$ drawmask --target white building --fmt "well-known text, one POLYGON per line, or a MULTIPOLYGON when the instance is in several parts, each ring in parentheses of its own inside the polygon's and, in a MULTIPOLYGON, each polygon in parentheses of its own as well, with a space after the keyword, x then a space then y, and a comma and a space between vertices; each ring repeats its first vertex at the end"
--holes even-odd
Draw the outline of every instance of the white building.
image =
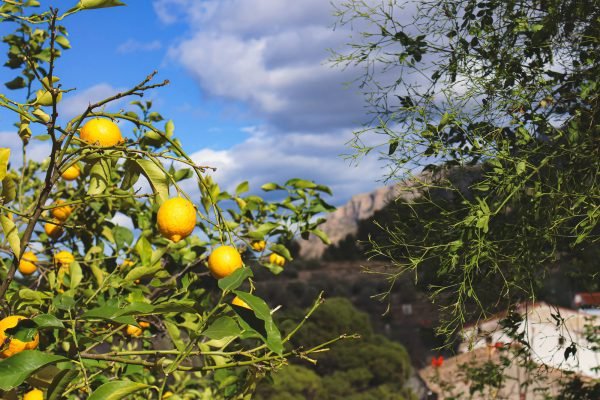
POLYGON ((473 325, 464 328, 463 333, 464 342, 459 346, 459 352, 463 353, 486 347, 492 348, 497 344, 523 346, 528 347, 533 361, 540 365, 565 371, 571 371, 583 376, 596 379, 600 378, 600 344, 588 341, 588 336, 594 332, 596 336, 600 336, 600 316, 581 310, 575 310, 554 306, 541 302, 536 304, 528 303, 519 305, 514 311, 512 321, 513 335, 509 334, 506 324, 508 313, 503 313, 473 325), (515 338, 514 334, 521 335, 520 340, 515 338))

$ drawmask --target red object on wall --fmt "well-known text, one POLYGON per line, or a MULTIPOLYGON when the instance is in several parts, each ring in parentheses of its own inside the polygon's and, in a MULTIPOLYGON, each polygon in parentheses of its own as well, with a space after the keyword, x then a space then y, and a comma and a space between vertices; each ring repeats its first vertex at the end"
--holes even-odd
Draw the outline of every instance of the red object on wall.
POLYGON ((431 361, 431 366, 436 368, 441 367, 444 361, 444 357, 442 356, 438 356, 440 357, 433 357, 431 361))

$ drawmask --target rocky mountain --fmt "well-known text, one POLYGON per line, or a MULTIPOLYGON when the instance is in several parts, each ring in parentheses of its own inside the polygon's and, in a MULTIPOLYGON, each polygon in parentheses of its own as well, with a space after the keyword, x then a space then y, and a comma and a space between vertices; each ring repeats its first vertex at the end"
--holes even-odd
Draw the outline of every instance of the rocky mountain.
MULTIPOLYGON (((372 217, 374 213, 382 208, 395 198, 397 190, 396 186, 384 186, 372 192, 359 194, 352 197, 350 201, 327 216, 327 221, 319 228, 327 233, 333 245, 337 244, 348 235, 352 235, 358 232, 359 221, 372 217)), ((304 259, 320 259, 327 247, 316 237, 311 235, 308 241, 300 241, 299 256, 304 259)))
MULTIPOLYGON (((424 190, 432 190, 430 185, 434 181, 448 179, 456 190, 466 193, 472 182, 480 176, 480 169, 475 167, 460 168, 456 167, 449 170, 439 171, 435 174, 425 172, 394 185, 381 187, 370 193, 364 193, 353 196, 349 202, 327 216, 327 221, 318 228, 328 234, 333 246, 337 245, 350 235, 355 235, 358 231, 360 222, 369 219, 378 211, 382 209, 392 200, 409 202, 413 201, 422 194, 424 190)), ((310 239, 298 241, 300 258, 307 259, 320 259, 327 248, 317 237, 311 235, 310 239)), ((436 195, 451 196, 450 191, 441 191, 436 195)))

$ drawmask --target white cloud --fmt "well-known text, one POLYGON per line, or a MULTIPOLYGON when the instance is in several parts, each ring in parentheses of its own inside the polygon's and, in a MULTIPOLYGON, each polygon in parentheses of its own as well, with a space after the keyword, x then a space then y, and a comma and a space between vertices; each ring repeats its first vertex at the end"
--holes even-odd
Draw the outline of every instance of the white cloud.
MULTIPOLYGON (((16 130, 14 132, 8 131, 0 132, 0 141, 2 147, 10 148, 11 152, 10 159, 9 159, 12 169, 22 166, 22 141, 16 130)), ((36 140, 32 138, 27 147, 27 159, 39 162, 50 156, 51 149, 51 145, 48 141, 42 142, 36 140)))
POLYGON ((345 71, 330 68, 328 48, 340 47, 347 38, 347 32, 341 29, 334 31, 332 26, 335 21, 332 15, 333 9, 329 2, 320 0, 282 0, 274 2, 269 0, 215 0, 205 1, 183 0, 157 0, 153 3, 161 21, 172 22, 182 17, 189 25, 189 36, 170 48, 168 53, 170 59, 184 66, 196 79, 206 94, 245 103, 270 126, 282 132, 314 132, 351 127, 364 121, 364 102, 357 89, 345 89, 343 85, 357 76, 356 71, 351 68, 345 71))
MULTIPOLYGON (((299 177, 330 186, 335 195, 327 200, 338 205, 348 200, 353 194, 371 190, 376 182, 381 176, 382 165, 375 154, 363 158, 358 166, 350 166, 348 161, 339 156, 345 142, 353 136, 349 131, 342 134, 295 134, 279 135, 269 134, 259 129, 253 129, 245 141, 227 150, 204 149, 192 154, 192 159, 199 165, 216 167, 217 171, 212 175, 224 190, 233 191, 236 185, 245 180, 249 181, 252 188, 256 190, 263 184, 269 182, 283 183, 290 178, 299 177)), ((188 181, 184 189, 194 192, 196 191, 194 182, 188 181)))
MULTIPOLYGON (((106 83, 100 83, 83 90, 71 92, 64 96, 64 100, 59 105, 59 112, 61 117, 66 118, 71 118, 85 111, 89 104, 105 99, 114 95, 121 90, 106 83)), ((109 104, 113 106, 120 103, 122 99, 109 104)))
POLYGON ((117 47, 117 52, 122 54, 138 52, 145 52, 158 50, 162 48, 162 43, 158 40, 147 42, 141 42, 134 39, 129 39, 117 47))

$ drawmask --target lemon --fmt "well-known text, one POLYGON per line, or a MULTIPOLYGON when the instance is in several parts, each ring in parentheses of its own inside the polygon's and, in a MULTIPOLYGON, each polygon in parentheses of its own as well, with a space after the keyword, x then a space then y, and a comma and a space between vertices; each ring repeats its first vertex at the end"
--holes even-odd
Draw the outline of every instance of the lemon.
POLYGON ((218 279, 228 276, 243 265, 242 259, 237 249, 231 246, 224 245, 216 248, 210 255, 208 259, 208 266, 213 276, 218 279))
POLYGON ((0 353, 0 358, 6 358, 25 350, 32 350, 38 347, 39 341, 39 335, 37 332, 31 341, 25 342, 15 338, 8 338, 4 331, 10 328, 14 328, 18 323, 20 321, 28 318, 18 315, 13 315, 5 318, 0 321, 0 342, 4 345, 0 348, 4 349, 0 353))
MULTIPOLYGON (((56 219, 62 222, 66 220, 71 214, 73 210, 72 206, 66 205, 64 206, 56 207, 51 210, 51 215, 56 219)), ((55 204, 60 204, 65 202, 62 200, 58 200, 55 204)))
POLYGON ((255 241, 251 243, 251 247, 256 251, 260 251, 259 252, 264 250, 266 246, 266 242, 263 240, 259 240, 261 241, 255 241))
POLYGON ((63 267, 69 267, 71 263, 75 261, 73 254, 67 251, 60 251, 54 255, 54 260, 55 264, 62 268, 63 267))
POLYGON ((237 296, 232 300, 231 304, 235 305, 249 309, 251 309, 251 307, 244 301, 237 296))
MULTIPOLYGON (((55 240, 59 238, 62 234, 63 233, 63 229, 60 225, 50 222, 49 222, 45 224, 44 229, 46 234, 51 238, 55 240)), ((55 220, 57 222, 61 222, 56 220, 55 220)))
POLYGON ((32 252, 28 251, 23 254, 19 262, 18 270, 21 274, 26 275, 30 275, 34 273, 37 269, 36 264, 38 260, 37 256, 32 252))
POLYGON ((117 124, 106 118, 94 118, 85 123, 80 132, 80 138, 85 142, 103 147, 107 147, 114 146, 124 141, 120 131, 120 130, 117 124))
POLYGON ((80 175, 80 170, 79 165, 75 164, 70 166, 69 166, 61 175, 64 180, 71 181, 77 179, 80 175))
POLYGON ((278 254, 274 253, 273 253, 269 255, 269 261, 272 265, 273 264, 283 267, 285 265, 286 259, 282 256, 278 254))
POLYGON ((158 228, 162 236, 175 242, 177 242, 191 234, 195 227, 196 223, 196 210, 193 204, 189 201, 179 197, 175 197, 164 202, 159 208, 157 215, 157 222, 158 228))
POLYGON ((128 325, 126 330, 127 334, 134 337, 138 337, 142 335, 143 331, 143 329, 134 325, 128 325))
POLYGON ((43 393, 41 390, 37 389, 34 389, 24 394, 23 399, 24 400, 43 400, 44 398, 43 393))

